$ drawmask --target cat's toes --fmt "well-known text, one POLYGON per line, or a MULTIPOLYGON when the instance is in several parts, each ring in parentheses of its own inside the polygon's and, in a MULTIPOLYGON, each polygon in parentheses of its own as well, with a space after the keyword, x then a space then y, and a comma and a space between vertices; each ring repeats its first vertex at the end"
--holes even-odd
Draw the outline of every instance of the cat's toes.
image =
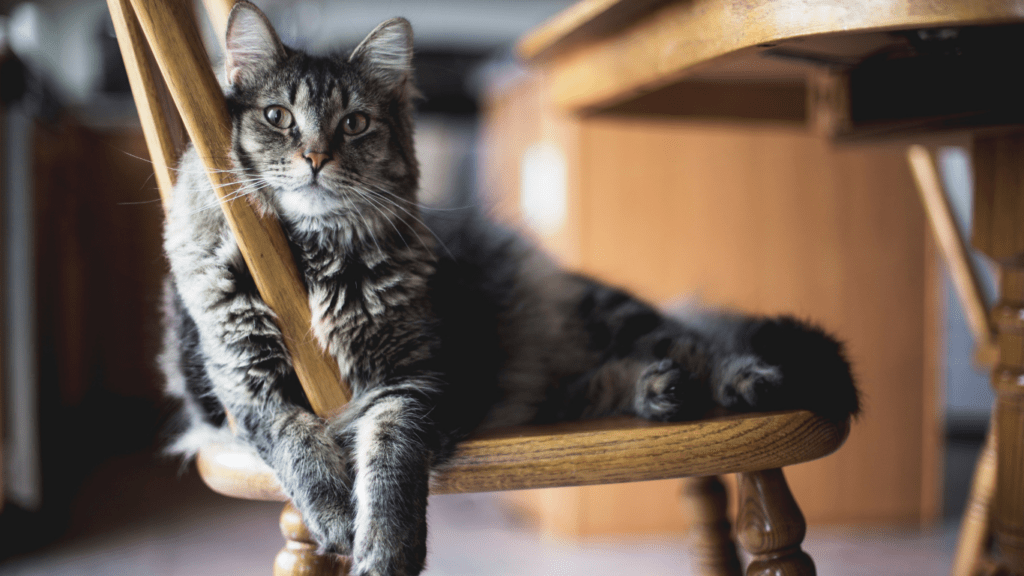
POLYGON ((669 359, 663 359, 646 367, 639 376, 634 408, 638 416, 653 420, 676 420, 694 416, 704 412, 708 408, 700 393, 701 385, 677 364, 669 359))
POLYGON ((780 368, 765 363, 754 355, 743 355, 730 359, 723 365, 719 385, 716 391, 716 399, 719 404, 727 408, 754 409, 772 409, 778 398, 783 378, 780 368))

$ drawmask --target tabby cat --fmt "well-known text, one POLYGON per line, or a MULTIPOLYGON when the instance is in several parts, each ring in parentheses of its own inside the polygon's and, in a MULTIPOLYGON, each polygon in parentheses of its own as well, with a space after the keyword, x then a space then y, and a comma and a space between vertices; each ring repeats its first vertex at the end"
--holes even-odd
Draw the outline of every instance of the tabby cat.
POLYGON ((238 437, 272 467, 323 550, 352 555, 354 575, 415 575, 423 569, 426 552, 426 512, 429 471, 443 465, 458 441, 477 428, 625 414, 663 421, 697 417, 717 406, 740 410, 806 408, 839 422, 858 412, 858 396, 840 344, 817 329, 790 318, 754 318, 716 314, 671 318, 625 292, 561 270, 524 240, 471 214, 421 214, 416 203, 418 172, 413 143, 412 30, 404 18, 385 21, 348 55, 311 56, 283 45, 263 13, 244 0, 231 11, 226 40, 225 91, 233 128, 231 156, 245 195, 281 220, 309 293, 313 334, 336 360, 354 395, 344 413, 328 421, 316 417, 305 400, 271 311, 259 297, 194 149, 186 151, 166 221, 165 246, 172 273, 167 292, 166 346, 161 359, 171 393, 183 400, 183 428, 171 450, 189 456, 211 438, 227 438, 225 410, 235 418, 238 437))

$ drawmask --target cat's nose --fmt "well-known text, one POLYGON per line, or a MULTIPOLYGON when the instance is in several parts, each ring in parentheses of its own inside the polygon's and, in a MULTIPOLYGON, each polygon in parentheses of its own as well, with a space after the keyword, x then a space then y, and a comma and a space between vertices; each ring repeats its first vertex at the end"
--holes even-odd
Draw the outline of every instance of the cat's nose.
POLYGON ((330 161, 332 157, 330 153, 319 152, 308 150, 304 152, 303 156, 307 161, 315 174, 319 172, 323 165, 330 161))

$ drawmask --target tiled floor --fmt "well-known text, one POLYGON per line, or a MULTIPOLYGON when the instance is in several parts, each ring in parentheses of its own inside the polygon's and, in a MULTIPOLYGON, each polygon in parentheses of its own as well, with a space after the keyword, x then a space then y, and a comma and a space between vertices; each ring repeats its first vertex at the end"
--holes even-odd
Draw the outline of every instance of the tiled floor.
MULTIPOLYGON (((237 501, 215 495, 202 486, 193 471, 177 479, 173 465, 154 463, 148 455, 137 455, 110 462, 99 469, 83 489, 67 535, 55 545, 0 563, 0 576, 72 576, 125 575, 181 576, 269 574, 272 558, 282 544, 276 523, 280 505, 237 501)), ((428 575, 504 575, 596 576, 630 574, 645 576, 692 574, 683 537, 667 537, 571 542, 542 537, 505 510, 494 496, 485 495, 433 497, 430 506, 431 531, 428 575)), ((819 574, 841 576, 926 576, 948 572, 951 560, 955 525, 951 524, 940 530, 811 528, 804 546, 816 561, 819 574)))

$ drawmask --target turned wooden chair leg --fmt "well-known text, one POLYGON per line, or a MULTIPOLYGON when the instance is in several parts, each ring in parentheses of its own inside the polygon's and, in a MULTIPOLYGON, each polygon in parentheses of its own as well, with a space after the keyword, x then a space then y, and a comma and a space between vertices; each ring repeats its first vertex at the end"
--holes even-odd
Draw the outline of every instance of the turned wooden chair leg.
POLYGON ((280 527, 286 542, 285 547, 276 555, 273 572, 274 576, 347 576, 349 568, 348 559, 332 554, 318 554, 317 545, 304 524, 301 515, 290 502, 283 509, 280 519, 280 527))
POLYGON ((805 535, 806 527, 804 519, 789 489, 781 469, 739 474, 739 504, 737 524, 737 537, 741 544, 753 557, 747 569, 746 576, 812 576, 816 574, 813 561, 800 547, 805 535))
POLYGON ((964 513, 950 576, 974 576, 980 571, 979 567, 984 561, 991 535, 990 531, 991 503, 996 481, 996 441, 997 429, 993 423, 988 432, 985 445, 976 465, 967 506, 964 513))
POLYGON ((692 523, 690 531, 691 537, 691 548, 696 572, 704 576, 741 576, 742 570, 731 534, 731 525, 727 516, 727 495, 725 485, 715 476, 704 477, 684 479, 681 495, 683 504, 692 523))

